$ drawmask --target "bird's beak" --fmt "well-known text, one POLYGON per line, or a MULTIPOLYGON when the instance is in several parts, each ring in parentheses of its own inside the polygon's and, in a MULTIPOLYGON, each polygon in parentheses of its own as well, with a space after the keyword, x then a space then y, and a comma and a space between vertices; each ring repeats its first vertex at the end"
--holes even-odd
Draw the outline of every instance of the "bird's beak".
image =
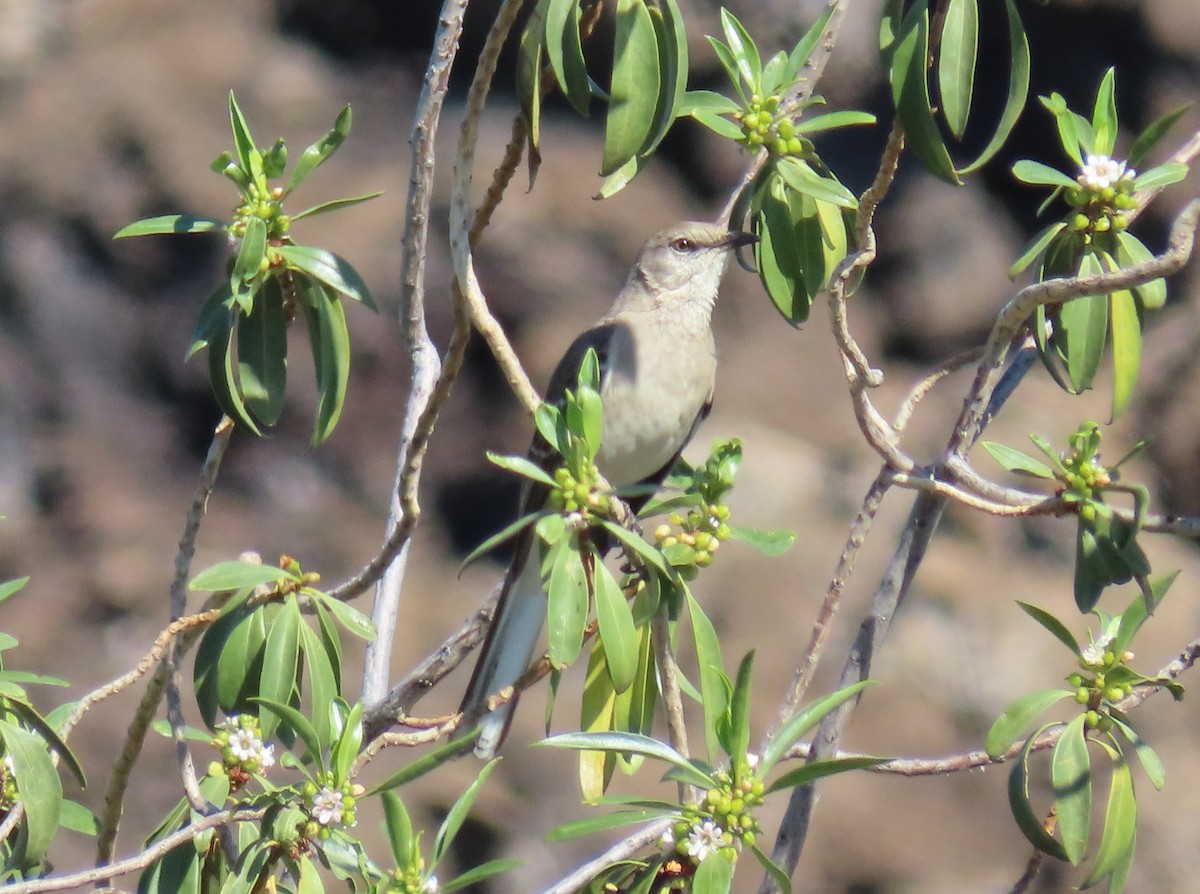
POLYGON ((760 242, 760 237, 752 233, 738 230, 734 230, 727 233, 723 244, 734 249, 760 242))

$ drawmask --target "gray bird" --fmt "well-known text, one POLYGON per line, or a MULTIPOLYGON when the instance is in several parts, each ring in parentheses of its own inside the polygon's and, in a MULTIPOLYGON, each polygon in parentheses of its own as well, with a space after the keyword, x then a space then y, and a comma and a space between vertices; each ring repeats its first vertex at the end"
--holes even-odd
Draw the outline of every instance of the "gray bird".
MULTIPOLYGON (((614 488, 661 482, 711 407, 717 361, 710 318, 731 250, 757 240, 753 235, 702 222, 685 222, 653 235, 642 248, 626 282, 608 312, 573 342, 551 376, 546 399, 561 400, 564 390, 573 386, 587 348, 595 349, 599 361, 604 426, 595 466, 614 488)), ((462 704, 464 735, 482 713, 475 753, 484 759, 494 756, 506 735, 516 704, 516 697, 488 712, 488 698, 516 682, 532 662, 546 617, 547 601, 537 558, 538 538, 528 526, 517 540, 514 555, 504 581, 494 617, 462 704)), ((521 494, 520 515, 538 510, 546 499, 547 487, 529 483, 521 494)), ((541 436, 536 436, 529 457, 551 472, 560 460, 541 436)), ((635 511, 648 497, 629 500, 635 511)))

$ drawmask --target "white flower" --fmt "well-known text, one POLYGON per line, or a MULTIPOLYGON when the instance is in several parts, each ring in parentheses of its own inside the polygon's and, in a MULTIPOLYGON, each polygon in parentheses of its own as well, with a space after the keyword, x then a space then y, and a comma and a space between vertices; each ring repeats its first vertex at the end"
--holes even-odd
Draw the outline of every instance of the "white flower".
POLYGON ((260 747, 257 756, 260 770, 264 770, 274 765, 275 761, 274 754, 274 744, 262 744, 260 741, 260 747))
POLYGON ((747 755, 747 763, 748 767, 752 772, 758 768, 760 759, 756 753, 748 752, 747 755))
POLYGON ((1097 192, 1109 187, 1113 187, 1120 181, 1128 179, 1132 180, 1136 175, 1136 171, 1127 167, 1126 162, 1113 159, 1108 156, 1089 154, 1077 179, 1081 186, 1089 190, 1097 192))
POLYGON ((422 894, 437 894, 441 891, 439 883, 435 875, 431 875, 426 878, 422 884, 421 890, 422 894))
POLYGON ((240 763, 257 757, 262 748, 262 742, 251 729, 238 729, 231 732, 229 738, 229 748, 231 753, 240 763))
POLYGON ((1113 634, 1102 634, 1081 650, 1080 658, 1084 664, 1095 667, 1104 664, 1104 655, 1114 638, 1113 634))
POLYGON ((319 790, 313 798, 313 804, 311 810, 312 817, 323 826, 339 825, 343 822, 344 816, 343 795, 341 791, 332 789, 327 786, 319 790))
POLYGON ((674 851, 676 843, 673 828, 668 828, 661 835, 658 843, 661 851, 668 854, 674 851))
POLYGON ((702 862, 709 856, 715 853, 724 846, 724 832, 720 827, 710 820, 706 820, 702 824, 693 826, 689 833, 686 846, 687 852, 694 862, 698 863, 702 862))

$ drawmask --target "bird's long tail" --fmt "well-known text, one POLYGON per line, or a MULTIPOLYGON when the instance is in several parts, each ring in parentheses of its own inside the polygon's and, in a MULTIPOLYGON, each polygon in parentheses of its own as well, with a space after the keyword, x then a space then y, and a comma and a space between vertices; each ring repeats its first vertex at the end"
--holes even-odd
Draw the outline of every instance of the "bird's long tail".
POLYGON ((516 682, 525 672, 533 659, 547 612, 547 599, 541 580, 536 537, 527 537, 519 547, 526 552, 517 556, 504 583, 492 623, 484 643, 460 710, 467 719, 481 715, 479 722, 480 735, 474 749, 477 756, 486 759, 494 757, 508 731, 517 702, 516 695, 490 712, 486 710, 488 698, 516 682))

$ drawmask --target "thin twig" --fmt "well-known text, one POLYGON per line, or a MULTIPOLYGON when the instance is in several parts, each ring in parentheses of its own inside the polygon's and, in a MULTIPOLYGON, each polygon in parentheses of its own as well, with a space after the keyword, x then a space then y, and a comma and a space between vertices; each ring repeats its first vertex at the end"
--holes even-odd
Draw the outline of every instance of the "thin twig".
POLYGON ((424 282, 429 218, 435 162, 435 137, 469 0, 447 0, 443 5, 424 84, 418 100, 411 137, 412 154, 401 258, 401 279, 398 311, 402 338, 411 364, 410 383, 403 418, 385 543, 374 559, 352 579, 330 593, 339 599, 355 595, 378 581, 372 614, 377 636, 364 655, 362 699, 369 707, 380 700, 387 688, 392 644, 408 557, 408 535, 417 521, 411 517, 412 503, 407 506, 402 494, 415 488, 419 470, 412 462, 419 425, 430 403, 443 365, 426 327, 424 282))
POLYGON ((633 858, 646 848, 657 843, 667 831, 671 829, 674 821, 672 817, 649 824, 616 843, 604 852, 580 866, 550 887, 545 889, 541 894, 572 894, 583 889, 603 870, 619 862, 633 858))
MULTIPOLYGON (((652 616, 650 632, 659 678, 659 682, 666 714, 669 742, 676 751, 685 757, 690 755, 679 677, 679 670, 671 645, 670 625, 664 605, 652 616)), ((680 802, 695 798, 694 787, 680 780, 677 785, 680 802)))
POLYGON ((473 324, 484 338, 513 391, 531 415, 541 401, 502 328, 489 309, 475 272, 470 241, 471 220, 470 191, 480 116, 484 109, 499 55, 507 35, 523 4, 523 0, 504 0, 487 38, 467 98, 455 165, 450 210, 450 245, 458 287, 468 307, 473 324))
POLYGON ((261 820, 266 813, 266 809, 234 809, 208 815, 160 839, 135 856, 66 875, 20 882, 11 882, 4 885, 5 894, 40 894, 46 892, 67 890, 101 882, 143 869, 161 858, 180 845, 191 841, 202 832, 227 827, 234 824, 261 820))
MULTIPOLYGON (((122 750, 114 764, 106 791, 97 842, 97 866, 103 866, 112 859, 126 791, 140 752, 163 695, 171 682, 172 662, 170 658, 179 648, 179 640, 174 639, 168 653, 168 660, 159 664, 128 728, 122 750)), ((186 606, 187 582, 195 549, 195 543, 219 469, 221 461, 230 441, 234 426, 229 417, 223 417, 217 426, 186 519, 175 562, 175 574, 171 589, 171 613, 173 622, 180 619, 186 606)), ((186 745, 177 748, 184 786, 190 797, 199 794, 186 745)), ((182 738, 182 717, 177 715, 173 724, 177 744, 182 738)))

